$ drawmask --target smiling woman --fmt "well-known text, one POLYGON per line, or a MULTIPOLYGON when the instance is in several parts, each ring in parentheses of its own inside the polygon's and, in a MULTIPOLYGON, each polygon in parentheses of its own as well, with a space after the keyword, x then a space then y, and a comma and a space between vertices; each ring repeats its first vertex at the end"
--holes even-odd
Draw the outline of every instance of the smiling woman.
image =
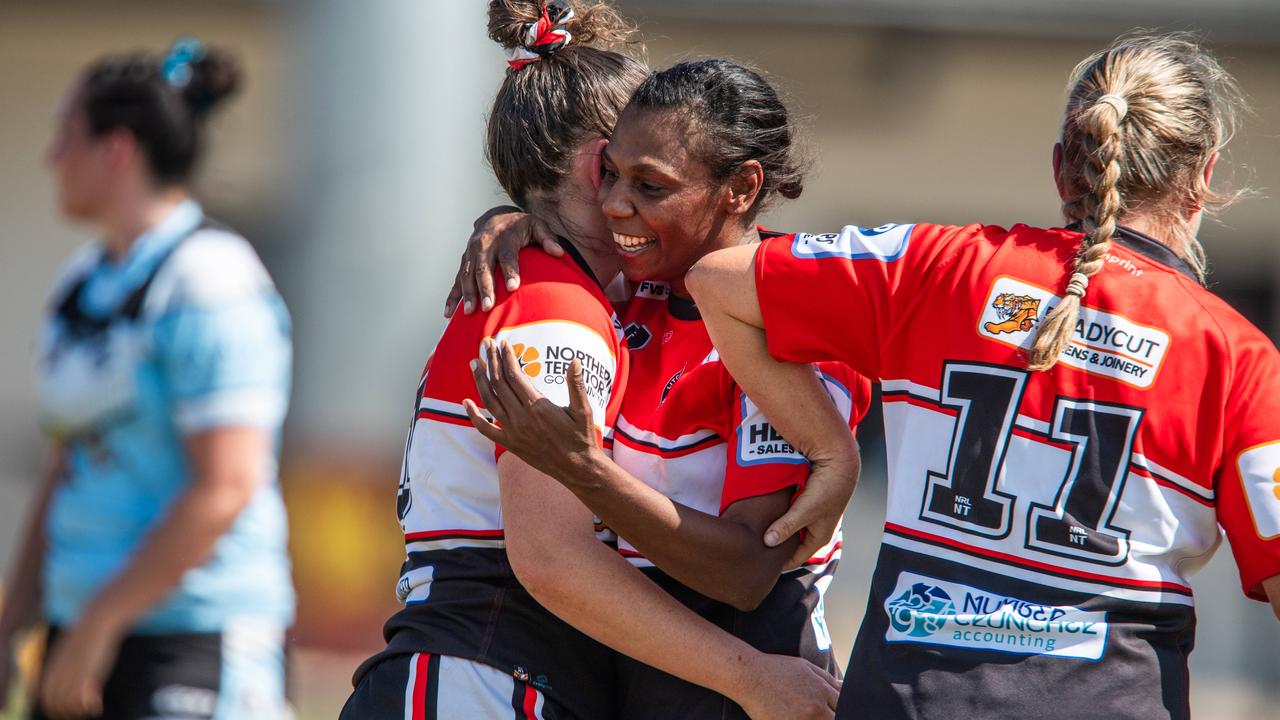
POLYGON ((657 74, 638 88, 618 122, 621 129, 603 152, 601 200, 628 279, 668 281, 683 296, 683 274, 700 257, 721 244, 727 228, 716 210, 727 199, 729 216, 750 234, 754 218, 777 196, 794 200, 803 190, 804 164, 797 159, 791 121, 774 88, 753 70, 723 60, 711 59, 677 65, 657 74))
MULTIPOLYGON (((486 344, 486 365, 474 369, 478 392, 501 428, 468 404, 469 419, 482 433, 573 492, 603 521, 601 527, 620 553, 688 607, 763 651, 804 658, 812 673, 836 672, 820 600, 838 564, 841 542, 834 523, 801 543, 798 536, 769 549, 760 541, 767 527, 787 509, 796 488, 806 483, 811 468, 799 450, 783 440, 725 370, 684 287, 683 277, 694 262, 715 249, 753 245, 765 234, 753 222, 762 205, 777 196, 799 194, 801 185, 789 115, 771 86, 755 72, 724 60, 680 64, 648 77, 622 113, 601 159, 600 204, 627 279, 635 282, 633 295, 619 313, 631 360, 628 383, 614 427, 612 460, 599 448, 585 408, 590 389, 582 373, 567 376, 573 406, 566 412, 564 396, 526 380, 514 348, 486 344)), ((635 657, 618 657, 616 673, 624 718, 732 718, 773 716, 757 705, 681 681, 635 657)), ((849 426, 860 421, 869 403, 870 383, 840 364, 827 364, 790 381, 810 387, 827 398, 808 407, 812 424, 843 429, 849 463, 827 467, 851 486, 859 471, 849 426)), ((769 691, 781 708, 783 718, 824 717, 823 693, 801 692, 782 681, 769 691)))

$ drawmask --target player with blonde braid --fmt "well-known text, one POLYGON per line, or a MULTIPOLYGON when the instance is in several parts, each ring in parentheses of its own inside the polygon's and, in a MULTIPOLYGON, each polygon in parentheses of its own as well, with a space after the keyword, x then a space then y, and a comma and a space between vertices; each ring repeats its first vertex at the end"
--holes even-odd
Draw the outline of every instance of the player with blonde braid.
POLYGON ((1080 303, 1086 293, 1089 280, 1103 268, 1121 208, 1121 198, 1117 188, 1121 173, 1122 140, 1120 130, 1127 111, 1127 102, 1119 95, 1108 93, 1097 98, 1093 105, 1081 112, 1076 124, 1082 128, 1083 141, 1087 149, 1084 173, 1089 182, 1089 189, 1078 197, 1063 202, 1064 215, 1072 218, 1077 208, 1084 210, 1080 219, 1084 232, 1080 252, 1067 285, 1064 298, 1042 321, 1030 354, 1029 369, 1045 370, 1056 364, 1058 357, 1069 344, 1078 318, 1080 303))
MULTIPOLYGON (((1209 189, 1219 152, 1230 136, 1240 92, 1219 64, 1186 35, 1132 35, 1085 60, 1073 74, 1053 167, 1067 227, 891 225, 779 240, 712 253, 686 279, 726 367, 790 443, 833 456, 822 430, 803 423, 804 407, 820 401, 789 380, 812 361, 841 361, 882 383, 889 485, 884 535, 864 620, 849 664, 836 718, 1189 718, 1188 665, 1196 623, 1189 577, 1210 558, 1225 528, 1246 596, 1280 606, 1280 352, 1266 336, 1204 287, 1205 257, 1196 236, 1204 211, 1238 197, 1209 189)), ((849 488, 814 479, 773 528, 781 538, 840 513, 849 488)))

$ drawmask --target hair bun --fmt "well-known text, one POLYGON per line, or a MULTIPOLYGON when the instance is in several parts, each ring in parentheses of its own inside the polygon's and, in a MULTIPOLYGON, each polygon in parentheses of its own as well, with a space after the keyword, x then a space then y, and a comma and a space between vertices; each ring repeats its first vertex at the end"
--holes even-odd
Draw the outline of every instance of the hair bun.
MULTIPOLYGON (((605 48, 630 42, 635 34, 635 27, 626 22, 608 3, 560 0, 573 14, 563 28, 573 36, 573 45, 605 48)), ((542 16, 545 7, 550 3, 546 0, 490 0, 488 12, 489 19, 488 32, 490 39, 506 49, 522 47, 529 24, 536 24, 542 16)))
POLYGON ((242 74, 239 62, 229 53, 220 49, 208 47, 198 40, 189 37, 176 40, 163 60, 160 71, 167 83, 177 91, 194 116, 199 117, 204 116, 225 99, 239 90, 242 74))

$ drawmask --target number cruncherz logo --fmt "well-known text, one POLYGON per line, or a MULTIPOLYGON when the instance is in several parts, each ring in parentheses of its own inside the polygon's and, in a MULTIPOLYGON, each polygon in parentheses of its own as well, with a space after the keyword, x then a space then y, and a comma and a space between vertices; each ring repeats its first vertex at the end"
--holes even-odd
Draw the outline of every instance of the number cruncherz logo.
POLYGON ((885 633, 886 641, 920 643, 968 649, 1097 660, 1105 653, 1107 629, 1106 613, 1069 606, 1055 606, 990 592, 979 588, 904 571, 884 605, 890 624, 885 633))
POLYGON ((1002 293, 996 297, 991 306, 996 312, 1001 322, 986 322, 983 327, 990 333, 996 334, 1028 331, 1033 327, 1038 317, 1041 301, 1029 295, 1016 295, 1012 293, 1002 293))
POLYGON ((955 605, 948 593, 939 587, 921 582, 917 582, 888 603, 890 623, 897 631, 913 637, 927 637, 942 630, 947 622, 948 617, 955 615, 956 610, 955 605))

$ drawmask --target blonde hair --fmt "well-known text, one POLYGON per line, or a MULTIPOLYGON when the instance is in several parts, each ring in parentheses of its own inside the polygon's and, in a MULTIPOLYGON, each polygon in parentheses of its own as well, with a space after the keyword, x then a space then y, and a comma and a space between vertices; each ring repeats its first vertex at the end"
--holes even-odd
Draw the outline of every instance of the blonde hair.
POLYGON ((1163 229, 1163 241, 1190 265, 1201 283, 1206 279, 1205 253, 1186 217, 1189 209, 1217 210, 1239 197, 1240 192, 1225 195, 1212 192, 1205 181, 1205 169, 1234 133, 1238 115, 1244 109, 1243 97, 1231 75, 1189 34, 1137 34, 1122 36, 1108 47, 1084 60, 1072 71, 1062 131, 1062 177, 1067 197, 1061 209, 1068 222, 1080 222, 1084 235, 1061 301, 1040 323, 1027 366, 1033 370, 1049 370, 1069 343, 1090 278, 1102 270, 1118 221, 1140 211, 1163 229))

